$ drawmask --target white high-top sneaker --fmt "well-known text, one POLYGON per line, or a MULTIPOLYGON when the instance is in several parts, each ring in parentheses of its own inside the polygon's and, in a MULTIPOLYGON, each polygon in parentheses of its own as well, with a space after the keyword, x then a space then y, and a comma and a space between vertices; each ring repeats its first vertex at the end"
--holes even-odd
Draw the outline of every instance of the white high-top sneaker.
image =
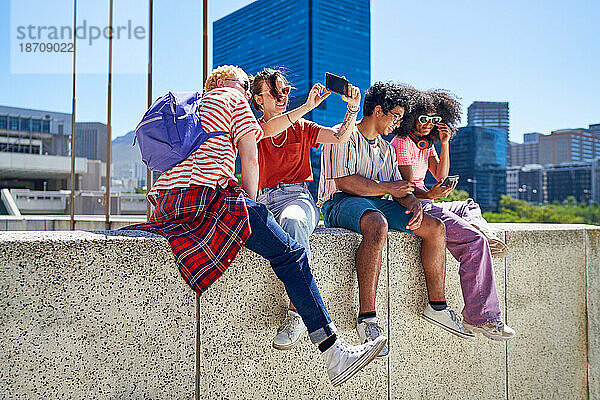
POLYGON ((328 374, 333 386, 338 386, 349 379, 361 369, 373 360, 385 345, 388 337, 380 336, 375 339, 364 344, 356 346, 351 346, 339 337, 331 347, 322 353, 327 369, 328 374))

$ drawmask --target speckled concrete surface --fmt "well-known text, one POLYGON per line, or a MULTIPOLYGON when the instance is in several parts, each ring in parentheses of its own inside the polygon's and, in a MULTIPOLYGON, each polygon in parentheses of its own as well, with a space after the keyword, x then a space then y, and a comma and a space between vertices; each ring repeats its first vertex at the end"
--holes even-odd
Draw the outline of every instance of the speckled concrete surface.
MULTIPOLYGON (((287 308, 288 301, 283 287, 265 259, 244 249, 237 260, 224 275, 201 297, 202 345, 202 382, 205 386, 201 398, 208 399, 273 399, 277 398, 296 399, 322 398, 341 399, 358 399, 362 398, 387 399, 387 360, 376 360, 339 388, 331 387, 320 352, 305 336, 300 345, 292 350, 282 351, 271 348, 271 342, 287 308)), ((310 239, 315 261, 311 266, 316 281, 328 310, 342 337, 349 342, 359 343, 355 328, 355 320, 358 309, 358 292, 354 267, 354 254, 360 242, 360 236, 343 230, 335 230, 326 234, 321 230, 310 239)), ((386 327, 387 312, 385 277, 385 259, 378 289, 378 312, 386 327)))
POLYGON ((587 305, 588 327, 588 374, 589 396, 589 400, 600 400, 600 229, 586 231, 586 255, 587 277, 587 305))
POLYGON ((510 399, 521 399, 525 396, 529 399, 586 399, 588 392, 586 374, 587 376, 585 239, 583 230, 565 230, 547 231, 532 230, 507 232, 507 241, 510 251, 507 261, 507 282, 508 322, 520 335, 508 344, 508 391, 510 399))
MULTIPOLYGON (((390 235, 389 239, 390 303, 391 335, 390 399, 492 398, 497 399, 505 398, 505 345, 479 336, 474 340, 462 339, 428 322, 421 318, 422 311, 427 302, 427 295, 423 270, 420 258, 420 240, 408 234, 398 232, 390 235)), ((460 314, 463 304, 458 273, 458 263, 447 251, 446 292, 447 303, 460 314)), ((502 310, 504 310, 504 260, 494 259, 495 277, 502 310)))
MULTIPOLYGON (((584 398, 598 399, 600 376, 600 228, 587 226, 495 224, 496 228, 505 229, 510 250, 508 259, 494 259, 497 287, 506 321, 517 330, 518 336, 507 345, 480 337, 471 341, 458 338, 419 318, 427 299, 417 239, 402 233, 391 233, 379 283, 377 311, 390 335, 390 358, 375 361, 339 389, 331 388, 319 352, 305 336, 299 348, 282 352, 271 348, 271 340, 288 304, 283 288, 264 259, 244 249, 232 267, 201 297, 201 398, 258 399, 284 398, 421 399, 456 398, 584 398)), ((166 240, 139 232, 0 232, 0 327, 5 333, 0 338, 0 398, 73 398, 128 399, 193 398, 195 366, 195 298, 178 273, 166 240)), ((353 259, 361 236, 342 230, 319 230, 311 239, 315 263, 311 266, 330 312, 343 337, 356 344, 355 319, 359 300, 353 259)), ((456 262, 448 252, 447 299, 458 312, 463 307, 456 262)))
POLYGON ((0 233, 0 296, 2 302, 0 320, 0 398, 21 399, 191 399, 194 395, 195 358, 195 298, 180 277, 167 242, 163 238, 133 237, 134 232, 101 234, 86 232, 22 232, 16 233, 0 233))

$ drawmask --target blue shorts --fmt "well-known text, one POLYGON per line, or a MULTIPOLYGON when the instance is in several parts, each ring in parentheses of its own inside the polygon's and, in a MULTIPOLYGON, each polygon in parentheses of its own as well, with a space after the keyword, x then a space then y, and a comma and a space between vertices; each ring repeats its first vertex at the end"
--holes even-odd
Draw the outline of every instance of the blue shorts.
POLYGON ((363 214, 367 211, 378 211, 384 215, 388 223, 389 228, 414 234, 414 231, 406 228, 412 214, 405 213, 407 209, 395 201, 383 199, 378 197, 366 197, 351 195, 343 192, 339 192, 334 194, 332 198, 324 203, 321 209, 324 221, 325 227, 342 227, 361 234, 360 221, 363 214))

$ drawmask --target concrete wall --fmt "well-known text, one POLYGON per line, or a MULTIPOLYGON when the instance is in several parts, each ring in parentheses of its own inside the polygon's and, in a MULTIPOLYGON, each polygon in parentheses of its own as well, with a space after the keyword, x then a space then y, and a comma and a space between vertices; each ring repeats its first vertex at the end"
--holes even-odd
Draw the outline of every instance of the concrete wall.
MULTIPOLYGON (((496 281, 504 317, 519 335, 510 343, 498 343, 479 337, 475 340, 462 340, 419 318, 426 299, 418 240, 404 233, 390 233, 379 282, 377 311, 390 338, 390 358, 375 361, 340 388, 331 388, 318 352, 305 337, 298 348, 284 352, 271 349, 271 340, 287 306, 287 297, 265 259, 243 249, 229 271, 201 297, 197 309, 195 296, 178 275, 166 240, 142 233, 34 232, 0 233, 0 296, 4 301, 0 313, 0 328, 7 333, 0 337, 0 398, 68 398, 129 399, 193 398, 197 381, 199 399, 329 398, 334 399, 433 399, 470 397, 500 399, 600 399, 600 228, 580 225, 548 225, 504 224, 495 226, 501 229, 511 250, 507 258, 495 260, 496 281)), ((330 313, 345 340, 356 343, 355 323, 358 295, 353 259, 361 236, 342 230, 318 229, 311 239, 314 260, 312 268, 330 313)), ((448 252, 447 298, 456 311, 462 308, 457 263, 448 252)))

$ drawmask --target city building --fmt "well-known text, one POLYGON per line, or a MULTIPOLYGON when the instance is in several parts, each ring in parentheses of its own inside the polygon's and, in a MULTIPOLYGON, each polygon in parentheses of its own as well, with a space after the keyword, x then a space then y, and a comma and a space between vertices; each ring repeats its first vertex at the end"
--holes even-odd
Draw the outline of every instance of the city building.
POLYGON ((511 197, 515 199, 519 198, 519 194, 518 190, 519 186, 519 174, 521 167, 510 166, 512 167, 507 167, 506 178, 506 194, 511 197))
POLYGON ((83 157, 92 160, 98 160, 106 162, 107 156, 106 148, 107 142, 107 125, 99 122, 77 122, 75 126, 76 135, 75 138, 75 153, 77 157, 83 157))
POLYGON ((545 172, 542 166, 538 165, 528 165, 518 169, 517 195, 513 197, 515 198, 537 204, 545 201, 545 172))
POLYGON ((506 155, 506 135, 502 129, 473 126, 459 128, 457 135, 450 141, 450 174, 461 175, 457 189, 466 190, 477 201, 484 210, 493 210, 497 208, 500 196, 506 193, 506 170, 507 164, 506 155))
POLYGON ((555 201, 562 201, 571 196, 579 202, 587 203, 600 201, 600 158, 589 162, 574 162, 558 164, 538 165, 529 165, 522 167, 512 167, 507 170, 507 194, 514 198, 534 203, 551 203, 555 201))
POLYGON ((544 166, 546 182, 545 202, 561 201, 572 195, 578 202, 589 203, 593 200, 592 176, 593 162, 573 162, 556 165, 548 165, 544 166))
POLYGON ((497 102, 475 101, 468 107, 467 124, 470 126, 476 126, 497 128, 503 130, 506 134, 508 139, 509 129, 509 102, 497 102))
POLYGON ((507 165, 511 166, 511 153, 509 147, 509 102, 504 102, 475 101, 468 107, 467 118, 467 126, 475 126, 495 128, 500 129, 505 132, 505 141, 507 161, 507 165))
POLYGON ((597 125, 590 125, 590 129, 581 128, 573 129, 565 129, 553 131, 550 135, 544 135, 539 138, 539 163, 543 165, 548 164, 557 164, 584 161, 591 161, 600 156, 600 131, 596 127, 597 125))
MULTIPOLYGON (((364 92, 370 85, 370 0, 359 0, 351 2, 339 0, 305 0, 295 1, 273 0, 258 0, 214 22, 213 27, 213 66, 232 64, 240 66, 250 75, 268 67, 283 67, 294 89, 290 97, 289 109, 293 109, 304 102, 312 85, 317 82, 323 82, 326 71, 345 77, 364 92)), ((341 123, 346 111, 346 104, 335 94, 304 117, 325 126, 332 126, 341 123)), ((314 149, 311 155, 314 179, 310 187, 312 194, 316 195, 320 170, 320 149, 314 149)))
POLYGON ((33 154, 64 156, 69 154, 69 144, 71 129, 71 114, 14 107, 0 106, 0 152, 13 152, 33 154))
MULTIPOLYGON (((0 188, 13 189, 27 189, 37 191, 55 191, 70 189, 71 161, 70 153, 71 127, 71 114, 52 111, 3 106, 0 106, 0 188)), ((105 165, 106 155, 106 124, 82 122, 76 124, 75 188, 82 190, 100 190, 102 179, 105 175, 100 166, 105 165)))

